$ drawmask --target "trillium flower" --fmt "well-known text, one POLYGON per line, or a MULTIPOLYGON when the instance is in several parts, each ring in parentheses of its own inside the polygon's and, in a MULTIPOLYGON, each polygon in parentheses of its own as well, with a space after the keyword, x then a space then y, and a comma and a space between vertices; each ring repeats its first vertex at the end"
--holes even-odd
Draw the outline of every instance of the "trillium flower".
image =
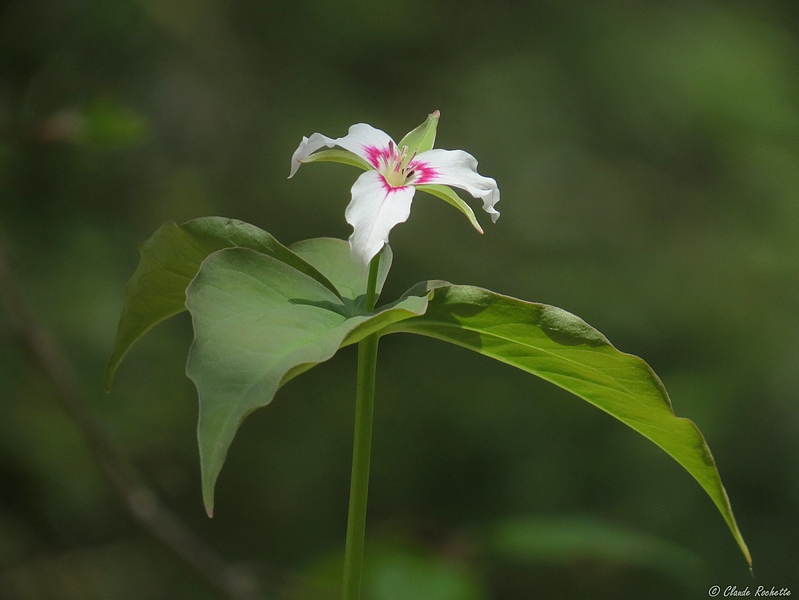
POLYGON ((483 233, 472 210, 449 186, 465 190, 475 198, 482 200, 484 210, 496 221, 500 214, 494 207, 499 200, 499 191, 495 180, 477 174, 477 160, 466 151, 433 149, 439 115, 437 110, 421 125, 410 132, 397 144, 389 135, 367 124, 361 123, 351 126, 346 136, 333 139, 318 133, 305 137, 293 155, 289 178, 293 177, 301 164, 316 161, 333 161, 358 166, 366 171, 358 177, 351 190, 352 198, 345 212, 346 221, 354 228, 349 240, 353 259, 367 265, 388 241, 389 232, 394 226, 407 220, 416 189, 427 192, 448 202, 463 212, 478 231, 483 233), (344 150, 319 150, 324 147, 331 148, 338 147, 344 150))

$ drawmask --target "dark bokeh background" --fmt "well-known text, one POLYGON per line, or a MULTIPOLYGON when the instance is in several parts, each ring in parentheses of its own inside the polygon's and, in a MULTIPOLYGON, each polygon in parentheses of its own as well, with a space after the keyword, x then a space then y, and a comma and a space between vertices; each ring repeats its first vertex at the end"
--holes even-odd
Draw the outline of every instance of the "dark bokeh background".
MULTIPOLYGON (((464 218, 441 201, 419 194, 410 220, 391 234, 396 263, 383 296, 391 300, 416 281, 437 277, 560 306, 587 319, 621 349, 644 357, 664 379, 678 414, 696 420, 710 443, 756 565, 754 580, 713 504, 689 475, 653 445, 604 414, 556 388, 477 355, 427 339, 395 336, 381 343, 369 529, 368 600, 579 598, 704 598, 712 584, 798 589, 799 502, 799 7, 793 0, 749 2, 423 1, 15 0, 0 7, 0 217, 26 297, 66 350, 87 391, 91 413, 177 514, 225 557, 255 571, 268 599, 334 598, 344 541, 356 357, 352 347, 282 389, 273 404, 251 415, 239 433, 218 484, 216 517, 209 521, 202 510, 195 438, 196 396, 182 370, 192 330, 185 315, 157 328, 130 353, 111 396, 101 394, 100 375, 112 344, 126 280, 137 264, 136 246, 163 222, 217 214, 251 221, 284 241, 350 234, 342 215, 356 171, 340 165, 310 165, 288 182, 289 157, 303 136, 316 131, 339 137, 352 122, 368 122, 399 138, 437 108, 442 113, 437 146, 467 149, 500 184, 502 218, 478 237, 464 218)), ((38 371, 3 331, 8 319, 0 312, 0 597, 14 600, 220 598, 205 581, 141 531, 107 488, 79 433, 38 371)))

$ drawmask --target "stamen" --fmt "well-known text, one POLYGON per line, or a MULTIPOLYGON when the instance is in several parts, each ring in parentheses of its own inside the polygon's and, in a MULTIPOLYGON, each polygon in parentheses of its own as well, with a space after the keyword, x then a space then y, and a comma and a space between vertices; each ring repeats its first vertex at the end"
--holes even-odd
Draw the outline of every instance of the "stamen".
POLYGON ((415 158, 417 152, 416 149, 408 160, 409 148, 406 144, 400 148, 393 140, 389 140, 387 148, 380 155, 378 169, 384 177, 387 183, 392 187, 399 187, 405 185, 408 181, 416 172, 414 168, 409 169, 410 162, 415 158))

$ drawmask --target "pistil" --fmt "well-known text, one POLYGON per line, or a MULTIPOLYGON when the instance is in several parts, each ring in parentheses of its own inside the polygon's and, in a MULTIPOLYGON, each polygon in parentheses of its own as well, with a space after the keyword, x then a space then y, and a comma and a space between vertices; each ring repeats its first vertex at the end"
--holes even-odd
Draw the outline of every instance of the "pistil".
POLYGON ((414 174, 414 170, 410 169, 406 171, 408 165, 412 162, 416 155, 416 150, 408 160, 408 146, 404 146, 400 149, 390 140, 388 149, 382 157, 382 164, 379 171, 389 185, 393 187, 403 187, 414 174))

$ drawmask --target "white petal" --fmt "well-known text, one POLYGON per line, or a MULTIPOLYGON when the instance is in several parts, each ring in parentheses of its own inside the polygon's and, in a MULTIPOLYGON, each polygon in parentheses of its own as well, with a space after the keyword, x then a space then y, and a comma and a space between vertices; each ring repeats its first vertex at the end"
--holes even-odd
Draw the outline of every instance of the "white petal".
POLYGON ((392 139, 386 133, 367 124, 360 123, 351 126, 347 135, 337 139, 333 139, 316 132, 310 138, 304 137, 301 143, 292 156, 290 179, 295 174, 304 159, 311 154, 324 146, 331 147, 338 146, 355 154, 365 160, 376 169, 378 165, 378 157, 386 152, 392 139))
POLYGON ((324 146, 332 147, 336 141, 319 133, 314 133, 310 138, 303 136, 302 142, 292 156, 290 173, 289 178, 293 177, 302 163, 302 161, 314 152, 324 146))
POLYGON ((393 143, 392 138, 386 133, 367 124, 359 123, 351 126, 346 136, 337 139, 333 141, 334 144, 357 155, 361 158, 365 160, 375 168, 379 165, 377 161, 379 155, 385 154, 389 146, 389 142, 393 143))
POLYGON ((414 183, 415 185, 432 184, 440 184, 452 186, 465 190, 474 197, 483 200, 483 210, 489 214, 495 223, 500 214, 494 207, 500 198, 498 187, 494 179, 477 174, 477 160, 467 152, 460 150, 453 150, 434 149, 418 155, 409 167, 415 168, 419 177, 414 183))
POLYGON ((388 241, 389 232, 394 226, 407 220, 409 216, 415 188, 411 186, 391 187, 377 171, 367 171, 359 176, 352 188, 352 199, 345 212, 346 221, 355 229, 349 239, 352 257, 356 261, 368 265, 373 257, 379 252, 388 241))

